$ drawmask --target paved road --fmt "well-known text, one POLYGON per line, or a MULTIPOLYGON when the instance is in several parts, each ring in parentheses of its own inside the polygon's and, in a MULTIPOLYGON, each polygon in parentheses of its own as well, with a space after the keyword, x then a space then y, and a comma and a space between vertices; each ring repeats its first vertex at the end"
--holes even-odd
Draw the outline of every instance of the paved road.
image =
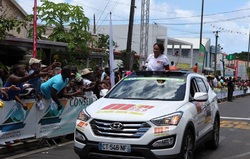
MULTIPOLYGON (((204 146, 199 147, 196 152, 194 159, 250 159, 250 96, 245 96, 247 97, 243 97, 235 99, 234 102, 228 102, 220 103, 219 106, 221 114, 221 122, 220 141, 220 145, 218 149, 214 151, 207 150, 204 146)), ((34 151, 25 153, 15 156, 9 157, 9 159, 15 159, 13 158, 24 159, 79 159, 77 155, 74 153, 73 146, 73 141, 69 141, 71 142, 64 143, 54 147, 41 149, 34 151)))

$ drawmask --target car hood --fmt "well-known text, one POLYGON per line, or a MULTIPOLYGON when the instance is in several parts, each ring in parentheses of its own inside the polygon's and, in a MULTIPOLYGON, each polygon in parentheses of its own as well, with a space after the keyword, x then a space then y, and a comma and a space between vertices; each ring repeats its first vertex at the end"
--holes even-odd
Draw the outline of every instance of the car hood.
POLYGON ((186 103, 183 101, 169 101, 137 100, 133 100, 115 99, 101 98, 86 108, 87 111, 92 118, 105 120, 124 121, 122 120, 131 121, 145 121, 150 120, 154 118, 169 114, 175 112, 180 107, 186 103))

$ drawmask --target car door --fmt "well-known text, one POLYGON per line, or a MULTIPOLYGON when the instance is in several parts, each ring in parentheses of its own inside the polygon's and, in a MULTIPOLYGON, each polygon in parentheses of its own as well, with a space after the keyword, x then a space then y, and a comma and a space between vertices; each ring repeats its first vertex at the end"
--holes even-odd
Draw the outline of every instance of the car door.
MULTIPOLYGON (((199 107, 200 111, 200 114, 198 115, 200 127, 198 134, 199 137, 203 136, 206 133, 210 130, 212 126, 211 107, 211 106, 208 100, 206 101, 194 101, 196 106, 199 107)), ((208 88, 203 78, 196 77, 195 80, 194 78, 197 88, 197 92, 203 92, 208 93, 208 88)))

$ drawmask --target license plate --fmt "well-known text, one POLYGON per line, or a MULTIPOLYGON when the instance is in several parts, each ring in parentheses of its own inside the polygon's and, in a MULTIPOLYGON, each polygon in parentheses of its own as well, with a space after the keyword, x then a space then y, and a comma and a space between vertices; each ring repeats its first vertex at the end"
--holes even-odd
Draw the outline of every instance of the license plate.
POLYGON ((131 152, 131 145, 122 144, 106 143, 99 143, 98 145, 98 149, 100 150, 107 151, 122 152, 127 152, 127 153, 131 152))

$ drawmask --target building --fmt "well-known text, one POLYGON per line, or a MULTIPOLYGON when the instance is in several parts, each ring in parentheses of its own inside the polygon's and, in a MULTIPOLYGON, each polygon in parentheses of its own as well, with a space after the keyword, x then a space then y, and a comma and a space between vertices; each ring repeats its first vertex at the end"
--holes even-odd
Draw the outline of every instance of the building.
MULTIPOLYGON (((145 59, 149 54, 153 53, 153 45, 157 42, 163 42, 165 47, 165 54, 170 55, 170 60, 174 59, 174 56, 168 51, 172 52, 172 50, 166 49, 170 46, 178 46, 178 50, 180 45, 181 46, 186 46, 185 48, 190 47, 187 49, 190 55, 185 55, 185 56, 189 56, 187 57, 179 58, 180 63, 188 64, 188 68, 194 65, 193 60, 193 50, 192 52, 193 47, 193 43, 183 40, 178 39, 168 38, 167 33, 167 28, 163 26, 156 24, 149 24, 148 43, 148 52, 145 56, 140 53, 140 24, 134 24, 133 26, 132 43, 132 47, 131 45, 132 50, 138 53, 145 59)), ((126 50, 127 45, 128 25, 114 25, 112 26, 113 30, 113 39, 116 43, 116 49, 119 50, 126 50)), ((101 25, 103 26, 98 26, 97 29, 96 34, 102 34, 109 35, 110 29, 109 31, 110 27, 109 25, 101 25)), ((90 32, 94 33, 93 32, 94 26, 90 26, 90 32)), ((184 56, 184 54, 185 53, 181 54, 184 56)))
MULTIPOLYGON (((28 38, 28 30, 21 26, 21 30, 19 34, 16 30, 11 30, 8 32, 8 36, 3 40, 0 41, 0 57, 1 61, 0 61, 3 65, 7 65, 10 66, 19 63, 28 63, 29 58, 32 57, 33 39, 28 38)), ((15 0, 0 0, 1 7, 0 8, 0 12, 2 17, 7 19, 10 18, 16 18, 20 20, 24 20, 27 15, 28 15, 15 0)), ((45 40, 37 40, 37 49, 43 49, 47 57, 50 57, 52 48, 53 49, 62 50, 65 50, 67 43, 49 41, 45 40)), ((50 64, 51 62, 49 58, 44 60, 45 64, 50 64)), ((27 29, 32 26, 32 23, 28 24, 27 29)))
MULTIPOLYGON (((168 38, 169 40, 173 40, 174 42, 169 45, 168 44, 167 54, 170 61, 174 61, 177 66, 179 68, 188 70, 193 67, 196 62, 197 64, 197 60, 199 56, 199 49, 200 39, 198 38, 173 38, 168 38), (180 43, 176 43, 179 41, 181 41, 180 43)), ((205 60, 204 63, 204 67, 210 67, 210 46, 211 40, 208 38, 203 38, 202 40, 202 44, 203 44, 206 50, 205 60)))

